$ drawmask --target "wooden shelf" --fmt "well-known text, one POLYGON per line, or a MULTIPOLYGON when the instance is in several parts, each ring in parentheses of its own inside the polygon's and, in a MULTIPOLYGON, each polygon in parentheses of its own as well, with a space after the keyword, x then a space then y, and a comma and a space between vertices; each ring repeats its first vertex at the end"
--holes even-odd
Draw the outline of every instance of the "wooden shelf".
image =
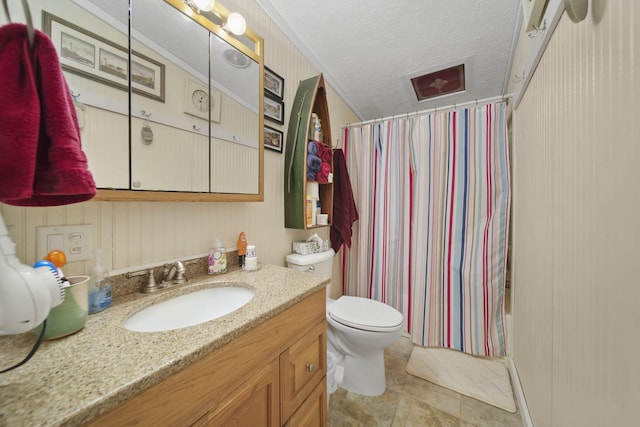
MULTIPOLYGON (((321 212, 329 215, 328 225, 307 225, 305 208, 308 182, 318 182, 307 180, 307 154, 310 131, 313 127, 312 120, 312 113, 316 114, 320 120, 323 137, 321 141, 327 148, 332 150, 330 121, 325 86, 322 74, 300 82, 291 111, 288 129, 285 156, 284 187, 285 199, 285 228, 308 229, 331 226, 333 213, 333 182, 322 182, 318 183, 321 212)), ((333 173, 333 162, 332 157, 328 161, 333 173)))

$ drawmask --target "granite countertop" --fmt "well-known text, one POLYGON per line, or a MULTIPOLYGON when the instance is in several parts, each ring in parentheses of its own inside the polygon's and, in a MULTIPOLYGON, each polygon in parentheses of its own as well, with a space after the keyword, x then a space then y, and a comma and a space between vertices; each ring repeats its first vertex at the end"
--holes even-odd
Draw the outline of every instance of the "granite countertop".
MULTIPOLYGON (((190 279, 189 283, 153 294, 130 294, 114 299, 114 304, 101 313, 90 315, 84 328, 75 334, 56 340, 43 342, 40 348, 30 361, 15 370, 0 375, 0 426, 80 425, 120 404, 150 386, 157 383, 322 288, 328 283, 329 279, 279 266, 263 265, 257 272, 236 271, 217 276, 203 276, 190 279), (255 295, 251 301, 235 312, 202 324, 172 331, 145 333, 128 331, 122 326, 127 317, 145 307, 181 294, 213 286, 224 285, 234 281, 254 289, 255 295)), ((0 370, 19 362, 28 353, 35 341, 35 334, 28 333, 20 335, 0 337, 0 370)))

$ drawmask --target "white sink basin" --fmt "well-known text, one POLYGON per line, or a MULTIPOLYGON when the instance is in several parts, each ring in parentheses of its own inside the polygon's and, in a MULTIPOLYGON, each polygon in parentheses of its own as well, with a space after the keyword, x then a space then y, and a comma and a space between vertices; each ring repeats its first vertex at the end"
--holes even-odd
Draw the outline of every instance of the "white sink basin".
POLYGON ((195 325, 215 319, 230 313, 240 308, 249 302, 254 296, 254 290, 241 287, 221 287, 205 289, 178 296, 143 309, 127 318, 123 326, 130 331, 143 332, 155 332, 173 330, 195 325))

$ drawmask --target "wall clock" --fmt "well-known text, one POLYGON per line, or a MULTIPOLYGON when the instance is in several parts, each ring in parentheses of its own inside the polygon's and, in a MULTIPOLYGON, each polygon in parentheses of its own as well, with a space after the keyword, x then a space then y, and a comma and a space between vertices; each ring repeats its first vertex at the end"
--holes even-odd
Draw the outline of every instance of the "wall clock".
POLYGON ((211 93, 208 88, 204 83, 187 78, 186 80, 185 103, 184 112, 188 114, 205 120, 209 120, 211 112, 211 121, 219 123, 220 119, 220 110, 221 94, 216 88, 211 88, 211 93))
POLYGON ((209 94, 201 89, 195 89, 191 94, 191 98, 192 104, 196 109, 198 111, 204 113, 209 113, 210 107, 209 94))

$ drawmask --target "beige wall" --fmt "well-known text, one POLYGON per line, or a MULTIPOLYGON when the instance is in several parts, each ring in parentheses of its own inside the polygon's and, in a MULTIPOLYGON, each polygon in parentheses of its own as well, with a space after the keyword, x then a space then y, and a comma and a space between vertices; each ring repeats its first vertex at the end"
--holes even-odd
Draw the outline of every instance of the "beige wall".
MULTIPOLYGON (((168 260, 207 252, 217 236, 225 246, 235 247, 238 232, 245 231, 250 243, 257 245, 258 256, 262 262, 283 265, 285 255, 291 252, 291 241, 304 239, 309 236, 309 232, 285 229, 283 225, 283 184, 284 154, 266 150, 265 155, 265 201, 260 203, 164 203, 122 202, 90 202, 54 208, 22 208, 0 205, 0 211, 17 246, 18 257, 27 264, 35 260, 36 227, 42 225, 57 225, 87 223, 95 225, 97 247, 112 249, 104 252, 105 266, 111 270, 131 269, 139 265, 159 263, 168 260)), ((309 63, 254 1, 226 0, 223 5, 229 10, 242 12, 248 24, 265 39, 265 65, 285 78, 285 96, 286 120, 284 125, 268 124, 286 131, 290 110, 299 81, 319 74, 309 63)), ((341 138, 340 126, 345 123, 358 121, 357 117, 329 86, 328 97, 334 145, 341 138)), ((88 261, 69 264, 64 270, 66 274, 79 274, 87 272, 92 263, 88 261)), ((317 232, 324 238, 329 238, 329 227, 317 232)))
POLYGON ((640 3, 632 0, 592 0, 587 20, 574 25, 564 13, 520 105, 515 112, 513 151, 514 168, 513 239, 514 268, 513 285, 513 357, 535 427, 556 426, 638 426, 637 409, 640 405, 640 279, 640 228, 638 221, 640 210, 640 120, 637 104, 640 93, 640 80, 635 74, 640 68, 640 32, 636 29, 640 14, 640 3))

